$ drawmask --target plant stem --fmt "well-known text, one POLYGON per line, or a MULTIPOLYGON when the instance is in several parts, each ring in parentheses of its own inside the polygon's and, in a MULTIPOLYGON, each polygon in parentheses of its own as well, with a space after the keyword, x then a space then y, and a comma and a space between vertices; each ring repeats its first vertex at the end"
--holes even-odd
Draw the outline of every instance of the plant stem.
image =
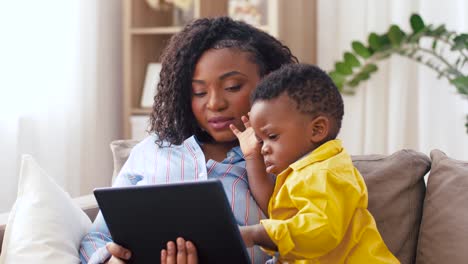
MULTIPOLYGON (((452 47, 454 46, 454 43, 453 43, 448 39, 437 37, 431 37, 437 40, 441 40, 439 41, 443 42, 449 46, 452 47)), ((463 50, 458 50, 463 57, 467 60, 468 60, 468 55, 463 52, 463 50)))
POLYGON ((463 75, 457 68, 452 66, 448 61, 443 58, 443 57, 436 53, 432 50, 418 46, 418 50, 428 53, 432 55, 438 59, 445 64, 448 68, 454 72, 456 76, 463 76, 463 75))

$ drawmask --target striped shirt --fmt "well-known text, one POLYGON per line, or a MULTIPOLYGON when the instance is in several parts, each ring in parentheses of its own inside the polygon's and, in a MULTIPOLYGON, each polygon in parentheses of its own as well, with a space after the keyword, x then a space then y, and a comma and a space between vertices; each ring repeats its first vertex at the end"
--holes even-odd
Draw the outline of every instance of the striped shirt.
MULTIPOLYGON (((235 147, 228 152, 226 158, 221 162, 211 160, 205 161, 204 153, 194 136, 190 137, 181 144, 158 148, 155 142, 155 136, 149 136, 133 148, 129 157, 116 179, 113 186, 145 185, 198 180, 219 179, 222 183, 237 222, 240 226, 257 224, 265 217, 251 195, 248 185, 244 157, 239 147, 235 147)), ((105 246, 112 239, 101 213, 99 213, 89 232, 82 240, 80 250, 80 256, 82 263, 102 263, 108 259, 110 255, 105 246)), ((264 263, 268 258, 259 247, 248 248, 252 263, 264 263)), ((154 257, 159 258, 159 254, 154 257)))

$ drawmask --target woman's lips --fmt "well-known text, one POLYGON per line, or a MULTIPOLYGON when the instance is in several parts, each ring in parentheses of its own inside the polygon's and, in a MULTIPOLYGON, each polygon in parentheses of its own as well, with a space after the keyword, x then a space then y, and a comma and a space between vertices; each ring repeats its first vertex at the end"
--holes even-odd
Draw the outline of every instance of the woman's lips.
POLYGON ((208 121, 208 123, 213 129, 218 130, 223 130, 229 128, 229 125, 233 123, 234 123, 234 118, 220 117, 216 117, 214 118, 210 118, 208 121))

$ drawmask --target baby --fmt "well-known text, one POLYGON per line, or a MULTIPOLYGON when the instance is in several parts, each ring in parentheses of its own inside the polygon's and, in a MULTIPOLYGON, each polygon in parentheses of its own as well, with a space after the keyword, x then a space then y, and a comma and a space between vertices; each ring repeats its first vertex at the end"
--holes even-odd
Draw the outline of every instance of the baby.
POLYGON ((368 195, 365 183, 358 170, 354 167, 350 156, 343 147, 341 141, 336 138, 340 130, 344 111, 343 100, 337 88, 327 74, 316 66, 301 64, 287 65, 265 77, 252 94, 252 105, 248 119, 244 115, 243 120, 246 129, 242 132, 231 124, 231 129, 238 138, 245 157, 250 189, 259 205, 269 217, 256 225, 240 227, 241 234, 247 247, 259 245, 276 256, 275 261, 282 263, 399 263, 386 246, 377 229, 374 218, 367 209, 368 195))

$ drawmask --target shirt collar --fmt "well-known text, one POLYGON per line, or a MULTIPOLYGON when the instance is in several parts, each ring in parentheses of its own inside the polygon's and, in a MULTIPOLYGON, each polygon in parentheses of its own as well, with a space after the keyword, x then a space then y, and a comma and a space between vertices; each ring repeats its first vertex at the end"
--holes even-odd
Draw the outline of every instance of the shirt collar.
POLYGON ((296 171, 301 169, 306 166, 310 165, 310 164, 322 161, 334 156, 341 152, 343 149, 341 140, 337 139, 331 140, 326 142, 305 156, 292 164, 289 167, 296 171))
MULTIPOLYGON (((226 157, 224 160, 227 163, 236 163, 244 160, 244 156, 241 150, 240 146, 236 146, 227 152, 226 157)), ((193 134, 187 141, 190 139, 190 141, 194 140, 197 145, 199 146, 203 145, 203 143, 197 139, 198 138, 194 135, 193 134)))

